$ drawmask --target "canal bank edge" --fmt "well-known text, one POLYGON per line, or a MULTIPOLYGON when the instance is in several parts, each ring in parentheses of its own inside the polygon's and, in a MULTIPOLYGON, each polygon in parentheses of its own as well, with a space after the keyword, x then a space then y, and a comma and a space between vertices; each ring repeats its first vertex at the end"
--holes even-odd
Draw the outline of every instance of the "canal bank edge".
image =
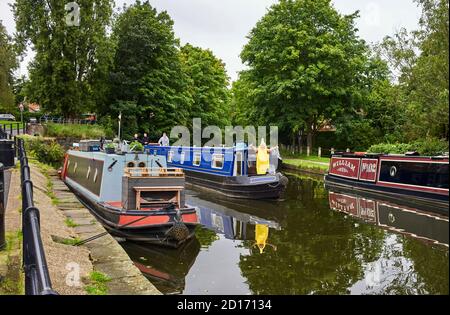
MULTIPOLYGON (((95 271, 105 275, 109 279, 106 283, 108 295, 160 295, 161 293, 140 271, 131 260, 125 251, 108 232, 106 235, 81 245, 89 250, 92 264, 95 271)), ((78 200, 64 183, 60 180, 59 176, 55 170, 51 170, 48 174, 51 182, 52 190, 58 209, 64 213, 67 222, 71 225, 78 236, 78 239, 83 240, 107 232, 103 227, 95 218, 78 200)))
POLYGON ((303 162, 309 163, 313 165, 312 167, 307 166, 309 167, 302 166, 302 164, 297 165, 287 162, 283 161, 282 168, 283 170, 298 171, 311 174, 318 175, 323 175, 327 172, 328 168, 327 166, 322 165, 315 167, 316 166, 314 162, 309 161, 305 161, 303 162))

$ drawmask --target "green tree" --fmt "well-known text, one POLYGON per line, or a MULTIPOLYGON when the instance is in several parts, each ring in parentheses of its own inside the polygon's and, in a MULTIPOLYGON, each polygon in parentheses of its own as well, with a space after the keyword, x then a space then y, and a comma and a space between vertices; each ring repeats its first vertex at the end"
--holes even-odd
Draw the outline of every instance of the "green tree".
POLYGON ((66 23, 67 12, 65 8, 66 2, 58 0, 38 0, 34 1, 18 0, 12 4, 16 25, 16 42, 20 52, 24 52, 27 45, 31 44, 36 55, 29 68, 30 81, 29 88, 29 100, 39 102, 45 110, 57 114, 72 117, 86 110, 91 110, 96 108, 95 100, 99 98, 98 94, 104 90, 97 90, 96 79, 104 79, 104 74, 100 76, 99 71, 106 71, 103 63, 109 60, 104 56, 107 51, 106 31, 110 23, 114 0, 76 0, 79 6, 80 18, 79 26, 71 26, 66 23))
POLYGON ((11 112, 14 108, 13 79, 13 72, 17 65, 17 60, 13 45, 11 39, 0 20, 0 111, 6 111, 11 112))
POLYGON ((392 37, 386 37, 377 49, 381 56, 385 58, 389 63, 397 81, 394 86, 395 91, 388 100, 398 108, 397 116, 402 116, 401 125, 403 132, 401 137, 403 141, 412 141, 423 138, 434 138, 449 139, 449 49, 449 0, 417 0, 418 5, 422 6, 422 16, 419 22, 420 29, 409 33, 403 29, 392 37))
POLYGON ((241 52, 241 58, 249 68, 242 79, 247 82, 243 85, 247 90, 246 95, 251 96, 251 102, 261 120, 279 124, 294 140, 299 130, 304 130, 307 135, 308 145, 312 145, 314 135, 322 122, 337 117, 360 107, 367 93, 367 89, 373 76, 369 71, 368 61, 370 57, 368 47, 357 35, 354 23, 359 14, 340 15, 331 4, 331 0, 282 0, 277 4, 272 6, 269 11, 257 24, 250 34, 248 43, 241 52))
MULTIPOLYGON (((186 90, 188 86, 188 80, 183 72, 179 54, 179 42, 174 36, 172 20, 165 10, 159 13, 147 2, 137 1, 134 5, 124 8, 123 12, 119 15, 115 23, 112 36, 116 47, 111 75, 111 92, 112 106, 107 110, 117 114, 121 108, 120 104, 127 104, 128 111, 126 115, 137 123, 141 131, 149 132, 155 136, 162 131, 167 131, 171 127, 178 124, 185 124, 188 117, 188 111, 191 101, 190 97, 186 90)), ((129 131, 123 135, 130 137, 134 132, 129 131)))
POLYGON ((449 139, 449 0, 418 0, 423 12, 420 21, 421 29, 418 34, 420 45, 421 53, 412 71, 412 76, 408 83, 408 87, 407 91, 411 99, 410 107, 411 123, 405 127, 409 128, 419 136, 428 136, 449 139))
POLYGON ((222 127, 230 123, 228 112, 230 93, 228 88, 229 80, 226 72, 224 63, 213 54, 211 50, 207 50, 187 44, 181 48, 180 56, 183 66, 183 70, 189 81, 188 92, 192 100, 192 104, 190 108, 190 114, 191 118, 202 118, 202 125, 214 125, 222 127))

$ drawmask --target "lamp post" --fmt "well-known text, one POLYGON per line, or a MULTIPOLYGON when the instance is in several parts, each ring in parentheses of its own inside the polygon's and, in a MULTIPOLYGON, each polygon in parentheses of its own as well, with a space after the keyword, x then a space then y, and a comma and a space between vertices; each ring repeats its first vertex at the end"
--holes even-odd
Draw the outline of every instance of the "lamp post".
POLYGON ((21 123, 23 123, 23 116, 24 106, 22 102, 19 104, 19 108, 21 115, 21 123))

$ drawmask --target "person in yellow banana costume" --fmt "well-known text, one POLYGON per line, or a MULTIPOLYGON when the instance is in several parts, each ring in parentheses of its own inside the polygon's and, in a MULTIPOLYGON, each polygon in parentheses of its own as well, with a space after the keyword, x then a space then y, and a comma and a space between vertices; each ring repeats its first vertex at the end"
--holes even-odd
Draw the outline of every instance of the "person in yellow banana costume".
POLYGON ((262 137, 261 142, 257 149, 255 147, 251 145, 251 147, 255 150, 257 155, 256 158, 256 163, 257 175, 264 175, 268 173, 269 172, 270 162, 270 152, 277 147, 276 147, 272 149, 268 149, 266 143, 265 145, 264 137, 263 139, 262 137))

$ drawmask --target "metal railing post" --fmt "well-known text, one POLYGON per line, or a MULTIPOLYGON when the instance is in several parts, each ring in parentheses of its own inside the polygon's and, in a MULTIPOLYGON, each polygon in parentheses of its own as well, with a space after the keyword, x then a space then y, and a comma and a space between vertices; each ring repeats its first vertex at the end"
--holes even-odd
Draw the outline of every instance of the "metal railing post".
POLYGON ((5 212, 6 204, 5 183, 4 172, 4 168, 2 163, 0 163, 0 251, 4 248, 6 244, 5 239, 5 212))

